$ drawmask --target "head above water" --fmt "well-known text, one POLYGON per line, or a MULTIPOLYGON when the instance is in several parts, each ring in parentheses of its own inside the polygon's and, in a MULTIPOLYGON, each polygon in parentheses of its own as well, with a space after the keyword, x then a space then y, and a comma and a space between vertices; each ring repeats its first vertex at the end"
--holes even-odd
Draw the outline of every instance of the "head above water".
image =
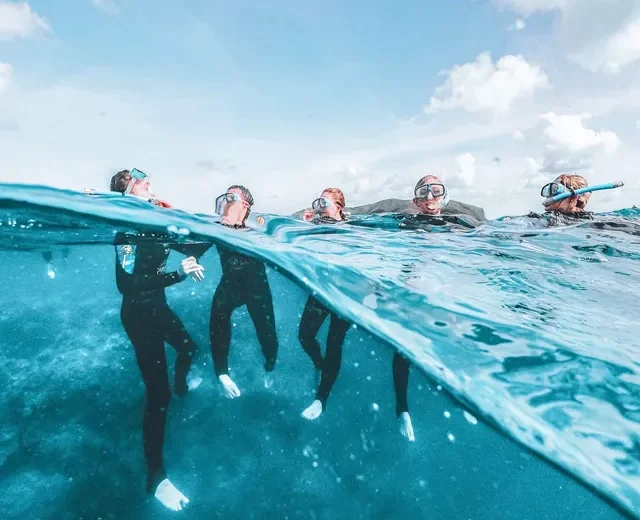
MULTIPOLYGON (((552 203, 546 206, 546 211, 567 214, 580 213, 584 211, 592 193, 584 193, 580 195, 575 195, 560 201, 552 203)), ((583 177, 576 174, 564 174, 557 177, 553 182, 570 189, 577 190, 588 186, 587 180, 583 177)))
POLYGON ((319 215, 337 220, 347 220, 344 210, 346 203, 344 194, 340 188, 326 188, 322 193, 319 199, 313 202, 319 209, 314 209, 319 215), (321 199, 325 199, 329 201, 329 205, 322 201, 319 205, 316 203, 321 199))
POLYGON ((414 189, 414 196, 413 203, 419 210, 421 214, 432 215, 439 215, 444 205, 448 202, 447 191, 442 182, 437 176, 431 175, 427 175, 419 180, 414 189), (425 196, 418 197, 418 191, 429 185, 431 189, 422 190, 426 192, 425 196))
POLYGON ((149 177, 145 175, 143 179, 138 179, 133 176, 130 170, 121 170, 111 177, 110 189, 111 191, 126 194, 130 193, 135 196, 148 198, 152 198, 156 196, 150 191, 150 184, 149 177))
POLYGON ((249 189, 241 185, 232 185, 227 190, 226 194, 233 194, 238 196, 238 200, 226 203, 222 211, 222 223, 231 226, 243 226, 250 214, 254 201, 253 197, 249 189))

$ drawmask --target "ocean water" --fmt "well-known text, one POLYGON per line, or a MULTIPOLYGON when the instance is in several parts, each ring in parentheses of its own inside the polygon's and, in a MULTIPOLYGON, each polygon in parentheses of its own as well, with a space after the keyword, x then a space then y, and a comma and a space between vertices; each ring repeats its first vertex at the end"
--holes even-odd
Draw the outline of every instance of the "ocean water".
MULTIPOLYGON (((640 210, 630 209, 599 217, 608 224, 537 229, 524 219, 490 222, 474 230, 440 227, 419 231, 400 228, 390 216, 354 217, 348 225, 313 226, 282 217, 266 216, 267 225, 253 233, 240 233, 217 226, 210 217, 152 208, 128 197, 93 197, 45 188, 3 185, 0 203, 0 268, 3 281, 0 296, 0 507, 2 518, 346 518, 495 519, 607 519, 640 518, 640 210), (141 430, 144 390, 133 352, 120 323, 120 296, 115 287, 113 241, 114 231, 165 232, 170 241, 214 240, 267 261, 280 345, 275 385, 266 391, 261 385, 262 359, 253 328, 245 308, 235 311, 230 366, 243 395, 235 402, 224 399, 214 378, 208 342, 210 302, 220 277, 218 254, 213 248, 201 260, 207 270, 205 283, 186 282, 167 289, 168 300, 200 347, 193 371, 204 378, 203 385, 187 397, 171 399, 164 459, 172 480, 192 501, 180 514, 165 511, 145 494, 141 430), (298 323, 309 292, 354 323, 346 338, 341 371, 324 414, 313 423, 299 417, 315 396, 313 367, 298 342, 298 323), (399 349, 412 360, 408 400, 417 440, 411 444, 400 436, 395 415, 391 365, 393 349, 399 349), (54 256, 49 269, 42 253, 54 256)), ((182 258, 173 252, 170 267, 182 258)))

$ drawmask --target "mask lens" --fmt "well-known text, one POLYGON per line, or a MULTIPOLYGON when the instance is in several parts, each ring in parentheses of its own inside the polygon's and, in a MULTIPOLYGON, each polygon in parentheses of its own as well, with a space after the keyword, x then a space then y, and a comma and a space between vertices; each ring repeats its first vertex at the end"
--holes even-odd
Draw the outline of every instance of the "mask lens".
POLYGON ((541 196, 548 198, 553 197, 559 194, 564 193, 565 190, 563 185, 556 183, 549 183, 542 188, 541 192, 541 196))
POLYGON ((322 197, 313 201, 312 205, 312 209, 315 211, 321 211, 326 209, 331 205, 331 201, 323 197, 322 197))
POLYGON ((215 205, 215 214, 222 215, 226 209, 227 205, 242 200, 238 194, 228 192, 223 194, 216 198, 215 205))
POLYGON ((414 194, 416 198, 421 199, 425 198, 428 196, 429 190, 428 186, 424 186, 417 189, 414 194))
POLYGON ((444 190, 445 192, 444 186, 440 184, 432 184, 431 187, 431 191, 435 198, 436 197, 440 197, 444 195, 444 190))

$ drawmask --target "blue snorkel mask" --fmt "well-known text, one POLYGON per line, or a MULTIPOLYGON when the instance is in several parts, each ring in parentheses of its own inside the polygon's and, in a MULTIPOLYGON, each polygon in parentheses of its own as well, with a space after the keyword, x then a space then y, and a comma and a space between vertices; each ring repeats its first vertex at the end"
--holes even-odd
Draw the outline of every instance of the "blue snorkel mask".
POLYGON ((426 200, 430 194, 436 202, 438 207, 442 208, 448 204, 449 200, 449 192, 445 185, 438 183, 425 183, 423 184, 419 183, 414 190, 414 198, 421 200, 426 200))
POLYGON ((545 207, 551 204, 565 199, 575 195, 579 195, 596 191, 607 190, 617 188, 624 186, 622 180, 617 182, 589 186, 575 190, 567 187, 559 183, 554 182, 546 184, 541 190, 541 196, 546 198, 546 200, 542 202, 545 207))

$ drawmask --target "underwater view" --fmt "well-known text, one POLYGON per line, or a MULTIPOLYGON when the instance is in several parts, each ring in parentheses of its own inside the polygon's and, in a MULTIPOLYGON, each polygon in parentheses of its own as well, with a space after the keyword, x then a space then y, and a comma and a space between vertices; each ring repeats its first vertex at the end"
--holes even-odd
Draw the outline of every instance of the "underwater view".
POLYGON ((36 186, 2 185, 0 205, 0 264, 4 279, 0 315, 0 387, 0 510, 3 518, 240 518, 591 519, 640 518, 640 322, 636 305, 640 296, 640 208, 597 215, 595 219, 559 227, 536 227, 524 218, 491 220, 471 226, 441 221, 410 225, 393 213, 357 215, 337 225, 267 214, 250 214, 246 231, 220 224, 220 215, 193 215, 117 194, 93 195, 36 186), (170 253, 165 273, 185 273, 165 290, 168 304, 188 332, 184 341, 197 347, 189 373, 189 388, 178 388, 182 348, 167 337, 165 379, 171 380, 171 394, 155 410, 166 415, 163 473, 188 501, 179 514, 148 492, 158 431, 149 426, 154 398, 145 360, 137 345, 149 341, 160 318, 127 301, 125 281, 137 279, 123 256, 158 243, 170 253), (316 364, 302 325, 311 302, 325 313, 313 330, 325 355, 316 364), (329 366, 336 333, 345 342, 331 394, 320 395, 329 366), (220 265, 265 267, 266 276, 230 280, 220 265), (271 290, 273 311, 254 305, 262 288, 271 290), (214 319, 215 309, 230 313, 228 332, 214 319), (406 404, 402 402, 401 360, 407 362, 406 404), (197 260, 182 261, 194 250, 197 260))

